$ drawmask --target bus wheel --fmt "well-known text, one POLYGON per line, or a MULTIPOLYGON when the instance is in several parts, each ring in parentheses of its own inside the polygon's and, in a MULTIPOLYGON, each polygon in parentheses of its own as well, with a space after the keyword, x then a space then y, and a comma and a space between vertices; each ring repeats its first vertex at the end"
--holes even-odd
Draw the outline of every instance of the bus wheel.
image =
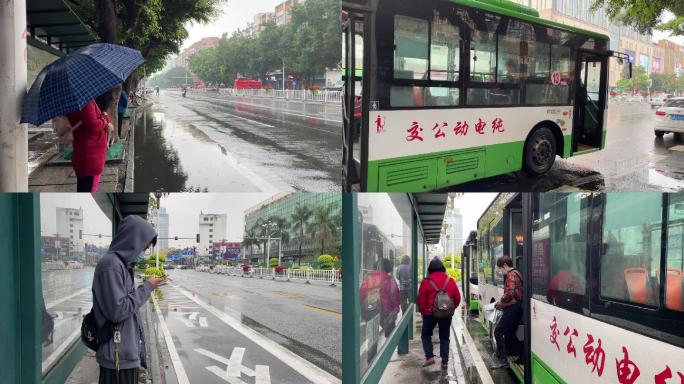
POLYGON ((534 175, 540 175, 546 173, 553 165, 557 153, 555 136, 549 128, 541 127, 533 132, 525 144, 524 159, 525 170, 534 175))

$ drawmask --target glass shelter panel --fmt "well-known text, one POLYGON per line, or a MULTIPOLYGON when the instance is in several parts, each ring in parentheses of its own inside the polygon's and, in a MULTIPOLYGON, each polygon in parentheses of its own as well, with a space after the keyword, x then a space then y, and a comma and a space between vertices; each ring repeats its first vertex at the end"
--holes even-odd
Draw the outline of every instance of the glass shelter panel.
POLYGON ((413 284, 412 257, 412 227, 413 209, 406 194, 379 194, 367 193, 358 195, 358 202, 361 255, 360 298, 360 331, 361 357, 361 375, 364 374, 395 329, 397 324, 405 314, 410 301, 413 284))
POLYGON ((113 206, 107 194, 55 194, 42 194, 40 199, 41 245, 42 311, 42 370, 43 374, 49 371, 63 355, 64 351, 74 343, 79 342, 81 322, 82 316, 89 312, 92 305, 91 287, 95 265, 106 252, 112 239, 113 227, 113 206))

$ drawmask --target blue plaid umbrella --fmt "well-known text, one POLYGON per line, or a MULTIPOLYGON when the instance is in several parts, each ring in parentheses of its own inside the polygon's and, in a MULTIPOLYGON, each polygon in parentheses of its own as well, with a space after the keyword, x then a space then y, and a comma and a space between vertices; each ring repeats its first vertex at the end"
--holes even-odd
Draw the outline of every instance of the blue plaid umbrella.
POLYGON ((37 77, 23 101, 21 123, 30 123, 38 126, 54 117, 66 114, 80 109, 90 101, 121 83, 138 67, 145 61, 139 51, 129 48, 112 44, 98 43, 62 57, 44 68, 37 77))

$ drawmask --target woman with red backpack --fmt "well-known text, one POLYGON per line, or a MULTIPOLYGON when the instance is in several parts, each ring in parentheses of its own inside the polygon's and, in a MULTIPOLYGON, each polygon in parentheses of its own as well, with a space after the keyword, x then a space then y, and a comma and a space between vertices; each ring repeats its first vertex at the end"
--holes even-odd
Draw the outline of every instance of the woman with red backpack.
POLYGON ((523 314, 522 300, 523 298, 523 282, 521 274, 513 267, 513 263, 510 256, 505 255, 498 258, 496 262, 497 268, 502 270, 504 277, 504 293, 495 306, 498 309, 504 310, 501 318, 496 326, 494 333, 497 351, 495 356, 498 360, 492 368, 505 368, 509 367, 507 355, 507 345, 511 346, 514 353, 520 356, 522 352, 522 347, 521 342, 517 339, 516 332, 523 314))
POLYGON ((417 302, 420 311, 423 317, 423 322, 421 338, 426 358, 423 367, 429 366, 435 363, 432 341, 432 336, 435 326, 439 325, 440 353, 442 369, 448 369, 449 351, 449 340, 451 320, 456 307, 460 304, 461 296, 455 281, 447 275, 446 269, 441 261, 435 257, 430 263, 428 269, 428 276, 422 280, 418 293, 417 302))

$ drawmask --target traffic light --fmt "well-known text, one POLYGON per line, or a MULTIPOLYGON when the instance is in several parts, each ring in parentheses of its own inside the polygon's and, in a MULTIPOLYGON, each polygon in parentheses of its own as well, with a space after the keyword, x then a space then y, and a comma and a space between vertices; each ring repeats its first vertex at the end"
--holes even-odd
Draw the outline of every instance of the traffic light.
POLYGON ((200 234, 198 234, 200 233, 196 234, 196 242, 199 243, 200 243, 200 234))

